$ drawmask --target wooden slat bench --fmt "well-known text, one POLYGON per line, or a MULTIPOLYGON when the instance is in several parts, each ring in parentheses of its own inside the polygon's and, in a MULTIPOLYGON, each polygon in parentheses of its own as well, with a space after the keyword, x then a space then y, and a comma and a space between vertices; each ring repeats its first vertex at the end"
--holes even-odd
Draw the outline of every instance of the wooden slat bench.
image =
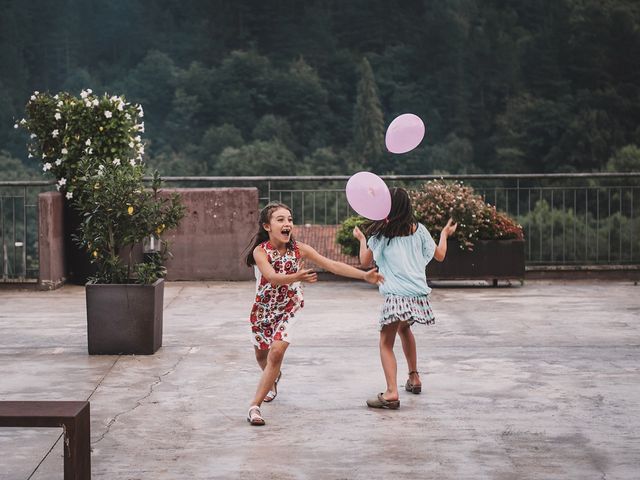
POLYGON ((0 401, 0 427, 62 427, 64 435, 64 480, 87 480, 91 478, 90 446, 90 405, 88 401, 0 401))

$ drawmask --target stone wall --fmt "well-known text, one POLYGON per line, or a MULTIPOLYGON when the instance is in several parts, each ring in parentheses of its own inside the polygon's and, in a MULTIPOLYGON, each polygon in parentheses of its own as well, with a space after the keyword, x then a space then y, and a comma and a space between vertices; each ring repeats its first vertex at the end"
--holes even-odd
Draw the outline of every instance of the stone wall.
MULTIPOLYGON (((191 188, 187 189, 162 189, 163 194, 179 193, 186 208, 186 215, 178 229, 166 233, 162 239, 170 242, 170 250, 173 255, 166 264, 168 271, 167 280, 199 281, 204 280, 245 280, 253 278, 253 270, 244 265, 243 252, 257 228, 258 204, 258 190, 254 188, 191 188)), ((59 192, 48 192, 39 195, 39 228, 40 286, 44 289, 56 288, 64 283, 66 272, 64 249, 63 198, 59 192)))
POLYGON ((169 241, 173 258, 167 262, 168 275, 166 280, 244 280, 253 278, 253 270, 244 265, 242 253, 257 229, 258 205, 258 190, 254 188, 191 188, 187 189, 163 189, 166 193, 175 192, 180 194, 187 209, 185 217, 177 230, 163 235, 163 239, 169 241))

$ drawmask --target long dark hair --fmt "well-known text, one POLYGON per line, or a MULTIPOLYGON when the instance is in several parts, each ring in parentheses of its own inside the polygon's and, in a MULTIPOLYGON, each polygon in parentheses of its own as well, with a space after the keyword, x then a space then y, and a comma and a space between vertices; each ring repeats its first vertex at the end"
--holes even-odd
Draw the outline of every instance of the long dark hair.
POLYGON ((408 193, 402 188, 392 188, 390 192, 391 194, 391 209, 387 219, 371 222, 365 229, 368 236, 383 236, 389 239, 400 236, 407 236, 412 234, 414 226, 417 222, 408 193))
MULTIPOLYGON (((264 224, 268 224, 274 211, 280 208, 283 208, 287 210, 292 214, 290 207, 283 203, 279 202, 270 202, 259 212, 258 227, 258 232, 253 237, 246 249, 247 253, 245 261, 247 266, 251 267, 256 264, 253 254, 255 247, 268 240, 269 236, 268 232, 264 228, 264 224)), ((287 246, 289 248, 293 243, 293 234, 287 246)))

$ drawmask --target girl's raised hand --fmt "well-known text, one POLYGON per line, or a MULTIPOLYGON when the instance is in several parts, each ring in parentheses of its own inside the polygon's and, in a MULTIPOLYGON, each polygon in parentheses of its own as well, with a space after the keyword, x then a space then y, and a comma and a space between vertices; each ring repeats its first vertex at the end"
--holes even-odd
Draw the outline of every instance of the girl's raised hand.
POLYGON ((296 271, 296 276, 298 277, 298 281, 309 283, 313 283, 317 282, 317 273, 312 269, 303 269, 303 262, 301 262, 299 268, 297 273, 296 271))
POLYGON ((457 227, 457 223, 454 223, 452 218, 450 218, 447 223, 445 227, 443 228, 442 233, 448 237, 449 237, 454 233, 455 233, 457 227))
POLYGON ((373 268, 365 273, 364 280, 371 284, 378 285, 384 283, 384 276, 378 272, 376 268, 373 268))
POLYGON ((357 225, 353 230, 353 235, 357 240, 361 241, 366 239, 364 235, 357 225))

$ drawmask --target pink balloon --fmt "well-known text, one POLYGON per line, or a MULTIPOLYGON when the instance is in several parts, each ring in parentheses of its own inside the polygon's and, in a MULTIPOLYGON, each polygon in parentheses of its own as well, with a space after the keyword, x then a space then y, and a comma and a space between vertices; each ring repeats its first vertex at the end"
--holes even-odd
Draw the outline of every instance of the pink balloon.
POLYGON ((383 180, 375 174, 363 171, 355 174, 349 179, 346 188, 346 193, 347 199, 351 207, 360 215, 371 220, 381 220, 387 217, 391 208, 391 198, 389 189, 383 180))
POLYGON ((418 146, 424 137, 425 133, 425 126, 421 119, 417 116, 408 112, 397 117, 392 121, 387 130, 385 138, 386 147, 392 153, 399 154, 409 152, 418 146))

